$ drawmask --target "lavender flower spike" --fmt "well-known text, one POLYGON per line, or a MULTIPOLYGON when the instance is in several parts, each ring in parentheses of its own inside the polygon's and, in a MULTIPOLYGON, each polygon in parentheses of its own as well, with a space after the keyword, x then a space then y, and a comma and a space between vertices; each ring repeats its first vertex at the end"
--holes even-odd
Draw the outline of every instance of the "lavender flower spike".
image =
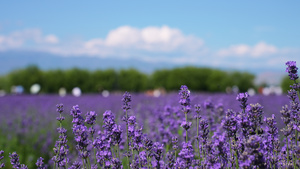
POLYGON ((129 104, 131 101, 131 97, 130 93, 126 91, 123 96, 122 100, 123 104, 122 108, 124 111, 124 112, 130 109, 131 109, 131 105, 129 104))
POLYGON ((185 114, 186 112, 187 114, 190 110, 190 91, 189 91, 187 86, 186 85, 182 85, 180 89, 179 96, 180 94, 180 98, 179 103, 183 106, 185 114))
POLYGON ((1 160, 5 157, 3 156, 4 152, 3 149, 2 151, 1 149, 0 154, 0 169, 5 167, 5 164, 1 162, 1 160))
POLYGON ((245 93, 239 93, 236 98, 236 100, 240 102, 240 106, 244 111, 247 105, 247 102, 249 95, 246 91, 245 93))
POLYGON ((285 65, 289 66, 286 68, 286 72, 288 72, 291 80, 297 80, 299 78, 297 72, 298 68, 296 66, 296 61, 289 61, 285 63, 287 64, 285 65))
POLYGON ((39 158, 38 159, 36 163, 37 169, 46 169, 46 167, 44 165, 43 160, 45 160, 41 157, 39 158))

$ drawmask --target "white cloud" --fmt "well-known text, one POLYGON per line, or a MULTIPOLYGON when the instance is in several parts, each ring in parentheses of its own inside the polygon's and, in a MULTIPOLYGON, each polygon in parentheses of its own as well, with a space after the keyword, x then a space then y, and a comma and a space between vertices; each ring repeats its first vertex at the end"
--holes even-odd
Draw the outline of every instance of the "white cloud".
POLYGON ((54 35, 48 35, 44 37, 44 42, 52 44, 56 44, 59 43, 59 39, 54 35))
POLYGON ((33 42, 34 45, 44 44, 42 45, 49 44, 55 44, 59 42, 59 39, 54 35, 43 35, 41 31, 38 29, 26 29, 28 30, 17 31, 10 33, 12 34, 6 35, 0 35, 0 50, 8 50, 13 49, 26 48, 27 44, 33 42))
POLYGON ((256 58, 265 56, 278 53, 279 50, 274 46, 272 45, 267 44, 264 42, 260 42, 255 45, 256 46, 251 47, 251 46, 245 44, 233 45, 228 48, 224 49, 222 49, 219 51, 217 53, 218 56, 235 56, 239 57, 246 56, 250 56, 256 58))
POLYGON ((299 49, 279 48, 273 45, 263 42, 259 42, 252 46, 245 44, 238 44, 216 51, 212 51, 206 46, 201 38, 191 35, 186 35, 178 29, 165 26, 157 27, 151 26, 143 28, 137 28, 129 26, 122 26, 108 32, 107 37, 82 40, 75 38, 70 40, 60 39, 55 34, 44 34, 40 29, 29 29, 21 31, 17 31, 6 35, 0 34, 0 51, 9 50, 22 49, 46 52, 57 54, 63 56, 80 56, 103 57, 128 58, 132 58, 154 63, 161 62, 166 62, 203 65, 221 67, 226 66, 234 68, 247 68, 245 67, 257 68, 265 66, 272 67, 280 65, 283 60, 292 60, 291 57, 295 58, 299 56, 299 49), (261 62, 257 62, 259 59, 261 62))
POLYGON ((203 45, 203 40, 199 38, 192 36, 186 36, 178 29, 171 28, 167 26, 157 27, 147 27, 142 29, 138 29, 133 27, 127 26, 123 26, 111 31, 110 31, 106 38, 104 39, 99 38, 90 40, 85 43, 85 47, 88 49, 101 48, 101 47, 122 49, 125 50, 131 49, 138 50, 143 50, 153 52, 171 52, 177 50, 185 51, 194 50, 199 50, 203 45))

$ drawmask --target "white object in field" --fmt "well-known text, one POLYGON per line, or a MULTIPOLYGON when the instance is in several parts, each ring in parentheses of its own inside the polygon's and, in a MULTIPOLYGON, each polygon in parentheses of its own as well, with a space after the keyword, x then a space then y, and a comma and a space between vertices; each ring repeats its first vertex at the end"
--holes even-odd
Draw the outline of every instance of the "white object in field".
POLYGON ((40 91, 41 87, 39 84, 33 84, 30 89, 31 94, 36 94, 40 91))
POLYGON ((11 89, 11 93, 16 94, 21 94, 25 91, 24 90, 23 86, 19 85, 17 86, 12 86, 11 89))
POLYGON ((234 86, 232 87, 232 91, 234 94, 238 94, 239 93, 239 89, 238 86, 234 86))
POLYGON ((249 95, 250 96, 254 96, 256 93, 254 89, 253 88, 249 88, 247 92, 249 95))
POLYGON ((155 97, 159 97, 161 94, 160 90, 156 89, 155 89, 153 93, 154 98, 155 97))
POLYGON ((265 88, 264 87, 262 91, 263 95, 264 95, 268 96, 269 94, 270 96, 271 92, 270 88, 266 87, 265 88))
POLYGON ((227 86, 225 90, 227 94, 231 94, 232 92, 232 88, 228 86, 227 86))
POLYGON ((278 95, 282 95, 283 92, 281 87, 276 87, 275 90, 275 94, 278 95))
POLYGON ((74 87, 76 88, 73 88, 72 92, 73 96, 77 97, 81 96, 82 92, 81 94, 81 89, 78 87, 74 87))
POLYGON ((263 88, 262 92, 264 96, 265 95, 270 95, 271 94, 276 95, 280 95, 284 92, 282 92, 282 88, 277 86, 271 86, 269 87, 263 88))
POLYGON ((0 97, 2 97, 6 95, 6 92, 4 90, 0 90, 0 97))
POLYGON ((63 88, 60 88, 58 92, 59 94, 59 96, 64 97, 67 93, 66 89, 62 87, 63 88))
POLYGON ((102 93, 103 98, 104 97, 108 97, 110 94, 108 90, 103 90, 102 93))

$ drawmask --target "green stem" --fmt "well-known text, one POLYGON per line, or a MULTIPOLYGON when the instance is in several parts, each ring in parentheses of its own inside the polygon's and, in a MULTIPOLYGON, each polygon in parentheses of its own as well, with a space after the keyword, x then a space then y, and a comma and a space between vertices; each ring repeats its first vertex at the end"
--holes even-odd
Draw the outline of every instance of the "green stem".
POLYGON ((129 152, 129 144, 128 131, 128 120, 127 122, 128 118, 128 114, 126 109, 126 132, 127 138, 126 142, 127 146, 127 152, 129 152))
MULTIPOLYGON (((199 159, 200 159, 200 155, 199 142, 199 131, 198 133, 199 129, 199 120, 197 117, 197 144, 196 142, 198 153, 199 159)), ((200 165, 201 165, 201 161, 200 160, 200 165)))
POLYGON ((234 156, 232 154, 232 147, 231 142, 231 138, 229 138, 230 151, 230 156, 234 156))
MULTIPOLYGON (((96 151, 95 147, 93 147, 94 153, 94 164, 98 163, 97 162, 96 155, 96 151)), ((94 139, 92 134, 92 142, 94 142, 94 139)))
MULTIPOLYGON (((204 154, 204 159, 203 159, 205 162, 206 158, 206 153, 204 151, 204 145, 202 141, 202 154, 204 154)), ((200 160, 200 162, 201 162, 201 161, 200 160)))
POLYGON ((91 167, 90 161, 88 157, 86 160, 88 168, 90 169, 91 167))
POLYGON ((113 158, 115 158, 113 150, 113 149, 112 145, 110 148, 111 152, 113 158))
POLYGON ((85 169, 84 160, 82 157, 82 163, 83 169, 85 169))
POLYGON ((286 147, 287 155, 287 166, 289 163, 289 148, 288 141, 288 137, 286 137, 286 143, 287 149, 286 147))
MULTIPOLYGON (((56 154, 56 158, 57 156, 60 152, 61 143, 59 143, 58 152, 56 154)), ((59 120, 60 124, 60 130, 62 127, 62 122, 60 121, 59 120)), ((54 164, 54 169, 56 168, 56 161, 54 164)), ((62 116, 61 117, 61 112, 60 115, 60 120, 62 116)), ((58 135, 61 136, 61 134, 58 135)), ((60 138, 59 137, 59 139, 60 139, 60 138)))
POLYGON ((298 145, 298 132, 299 131, 295 130, 295 141, 297 147, 298 145))
MULTIPOLYGON (((149 157, 147 154, 147 162, 149 169, 151 168, 149 157)), ((176 159, 176 155, 175 153, 175 157, 176 159)))
POLYGON ((141 163, 139 153, 139 151, 137 151, 138 155, 137 153, 139 162, 139 168, 141 168, 141 163))
MULTIPOLYGON (((239 169, 239 165, 238 161, 237 150, 236 150, 234 155, 235 155, 236 169, 239 169)), ((235 140, 233 139, 234 144, 235 144, 235 140)))
POLYGON ((117 146, 117 150, 120 161, 121 159, 120 152, 119 145, 118 143, 117 146))
POLYGON ((129 159, 127 155, 127 159, 128 169, 130 169, 129 159))

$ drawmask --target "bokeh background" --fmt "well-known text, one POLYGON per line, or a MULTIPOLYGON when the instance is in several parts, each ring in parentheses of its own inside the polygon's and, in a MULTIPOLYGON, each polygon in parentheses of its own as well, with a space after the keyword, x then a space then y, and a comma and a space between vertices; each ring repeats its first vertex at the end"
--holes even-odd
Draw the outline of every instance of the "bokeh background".
MULTIPOLYGON (((251 86, 280 86, 285 73, 285 62, 289 60, 299 61, 300 48, 299 17, 299 1, 280 2, 268 1, 260 1, 242 2, 238 1, 220 2, 199 1, 181 2, 168 1, 130 2, 105 2, 91 1, 87 2, 55 1, 48 2, 32 1, 17 2, 6 1, 1 3, 0 18, 0 71, 1 79, 0 88, 1 92, 10 93, 12 85, 23 85, 23 92, 29 92, 31 85, 37 83, 41 85, 41 92, 58 92, 59 87, 65 87, 70 94, 73 87, 79 86, 85 92, 93 92, 104 90, 129 90, 144 91, 148 89, 162 87, 168 90, 178 89, 178 83, 173 86, 165 83, 175 83, 170 80, 166 82, 158 82, 160 78, 165 79, 166 72, 160 73, 153 80, 141 82, 135 86, 122 88, 123 82, 111 82, 129 74, 137 74, 133 77, 125 79, 132 82, 136 77, 149 78, 158 70, 190 67, 215 69, 227 72, 246 72, 254 76, 251 80, 251 86), (105 79, 95 86, 90 85, 97 83, 83 84, 84 79, 74 79, 71 74, 99 79, 101 70, 113 69, 103 73, 110 77, 115 75, 116 79, 105 79), (7 77, 13 70, 28 69, 28 71, 15 72, 25 78, 27 82, 19 81, 20 77, 7 77), (50 83, 51 77, 60 78, 57 87, 49 88, 50 83), (32 75, 32 78, 24 77, 26 73, 32 75), (60 69, 68 72, 51 71, 60 69), (135 70, 119 72, 123 70, 129 70, 130 68, 135 70), (76 68, 80 70, 67 71, 76 68)), ((218 91, 225 91, 224 86, 241 85, 237 82, 233 83, 220 82, 218 91)), ((216 89, 199 88, 191 87, 195 90, 206 91, 215 91, 216 89)), ((205 75, 198 74, 190 76, 203 79, 205 75)), ((188 82, 181 80, 183 75, 176 79, 180 84, 188 82)), ((190 69, 186 73, 200 72, 200 70, 190 69)), ((216 79, 225 75, 214 72, 216 79)), ((211 71, 203 74, 211 75, 211 71)))

